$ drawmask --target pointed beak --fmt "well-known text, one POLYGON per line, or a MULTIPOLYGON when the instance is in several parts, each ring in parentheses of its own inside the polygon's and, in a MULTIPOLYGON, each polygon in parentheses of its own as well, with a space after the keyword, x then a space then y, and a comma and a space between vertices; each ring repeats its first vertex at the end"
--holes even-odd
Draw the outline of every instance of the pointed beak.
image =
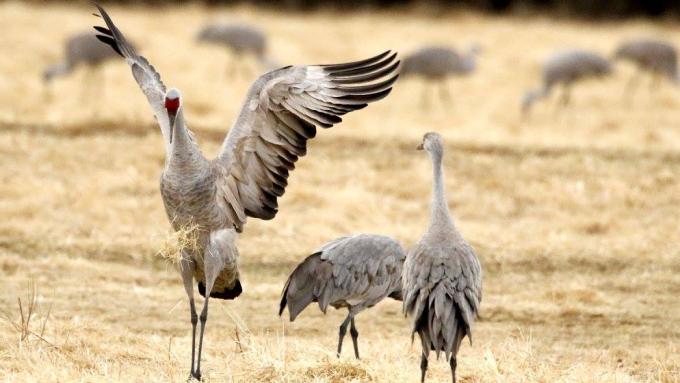
POLYGON ((170 113, 169 114, 170 132, 170 136, 169 141, 171 144, 173 139, 174 133, 175 124, 176 118, 176 114, 170 113))
POLYGON ((423 150, 424 148, 422 143, 421 143, 415 148, 418 150, 423 150))

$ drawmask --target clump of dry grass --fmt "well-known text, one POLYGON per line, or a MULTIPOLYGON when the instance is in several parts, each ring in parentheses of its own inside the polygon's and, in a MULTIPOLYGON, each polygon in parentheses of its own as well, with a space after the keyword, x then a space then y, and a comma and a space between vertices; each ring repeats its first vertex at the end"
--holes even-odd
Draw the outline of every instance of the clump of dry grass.
POLYGON ((34 338, 38 339, 54 347, 55 346, 44 337, 46 328, 51 312, 51 306, 47 308, 47 312, 43 314, 40 309, 39 297, 35 283, 32 279, 28 284, 26 296, 25 295, 23 302, 21 297, 17 297, 18 314, 16 317, 7 310, 2 311, 3 319, 19 334, 19 342, 23 344, 34 338))
POLYGON ((374 381, 370 374, 362 367, 354 363, 345 361, 337 362, 326 359, 319 365, 307 368, 304 375, 307 380, 320 380, 331 383, 352 382, 370 382, 374 381))
POLYGON ((199 247, 200 229, 198 225, 194 223, 180 227, 178 230, 171 230, 167 236, 162 246, 155 255, 169 262, 174 265, 178 265, 182 260, 184 251, 194 254, 198 254, 199 247))

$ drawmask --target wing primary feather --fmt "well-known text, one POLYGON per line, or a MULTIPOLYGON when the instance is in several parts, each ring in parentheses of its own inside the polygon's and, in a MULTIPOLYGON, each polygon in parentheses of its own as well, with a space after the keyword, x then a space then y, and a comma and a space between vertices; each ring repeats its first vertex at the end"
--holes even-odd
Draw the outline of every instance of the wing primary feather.
POLYGON ((381 99, 387 96, 391 92, 392 88, 389 88, 382 91, 375 93, 363 95, 353 95, 353 94, 336 97, 335 98, 339 100, 346 101, 353 101, 365 103, 366 102, 373 102, 381 99))
POLYGON ((384 81, 378 83, 360 86, 353 86, 339 87, 339 89, 350 94, 362 95, 367 94, 372 94, 386 89, 390 87, 395 83, 399 76, 400 75, 396 74, 384 81))
POLYGON ((392 73, 399 67, 400 61, 397 61, 389 66, 379 70, 366 74, 353 76, 349 78, 335 78, 331 74, 332 82, 336 84, 353 84, 372 81, 383 77, 388 74, 392 73))
POLYGON ((335 77, 345 77, 357 75, 363 75, 367 74, 391 64, 396 57, 397 53, 396 52, 390 56, 382 61, 368 65, 353 68, 349 68, 340 70, 335 70, 327 71, 329 74, 335 77))
POLYGON ((325 69, 332 70, 341 70, 374 63, 374 62, 382 60, 386 56, 392 51, 388 50, 384 52, 372 57, 362 60, 357 61, 338 64, 334 64, 318 65, 325 69))
POLYGON ((96 38, 103 43, 108 45, 118 54, 122 57, 125 57, 121 50, 119 48, 116 42, 112 37, 101 35, 96 35, 96 38))

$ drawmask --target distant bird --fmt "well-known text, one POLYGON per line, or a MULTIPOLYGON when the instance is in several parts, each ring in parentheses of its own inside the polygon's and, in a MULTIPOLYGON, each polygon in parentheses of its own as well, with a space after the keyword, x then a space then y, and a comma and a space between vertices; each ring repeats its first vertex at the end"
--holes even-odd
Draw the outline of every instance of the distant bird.
MULTIPOLYGON (((245 55, 249 54, 253 55, 264 70, 271 70, 280 67, 267 55, 267 39, 265 34, 260 30, 253 26, 246 24, 231 24, 218 23, 205 26, 198 34, 196 38, 197 42, 204 42, 223 46, 227 48, 235 55, 240 58, 245 55)), ((229 69, 233 71, 236 68, 232 65, 229 69)))
MULTIPOLYGON (((614 59, 630 61, 638 67, 638 75, 643 72, 649 72, 652 76, 651 86, 655 86, 659 78, 664 77, 676 84, 680 84, 680 77, 678 73, 678 65, 677 50, 672 44, 663 41, 643 39, 624 42, 617 48, 614 54, 614 59)), ((634 76, 629 81, 626 87, 626 93, 631 92, 633 87, 637 82, 639 76, 634 76)))
POLYGON ((347 326, 351 323, 350 332, 354 346, 355 358, 360 359, 357 341, 358 335, 354 319, 358 313, 375 305, 386 297, 401 300, 401 275, 405 254, 400 244, 391 238, 379 235, 361 234, 353 236, 340 238, 326 244, 299 264, 289 277, 282 291, 279 314, 280 316, 288 304, 291 322, 312 302, 318 302, 320 310, 325 313, 329 305, 337 309, 344 307, 348 308, 348 315, 340 326, 337 353, 339 358, 347 326))
POLYGON ((79 65, 85 66, 90 69, 96 69, 99 65, 108 60, 117 57, 116 53, 100 42, 96 37, 94 33, 89 31, 80 33, 74 35, 67 40, 64 49, 64 57, 62 62, 47 67, 43 74, 43 81, 48 82, 57 77, 66 75, 70 73, 79 65))
POLYGON ((543 86, 541 88, 527 92, 524 97, 522 103, 522 113, 527 114, 535 101, 547 97, 553 88, 559 85, 563 87, 563 92, 561 100, 561 105, 567 105, 570 100, 570 91, 573 84, 584 79, 609 75, 612 70, 610 63, 607 59, 595 53, 581 50, 569 50, 556 53, 544 64, 543 71, 543 86))
MULTIPOLYGON (((87 69, 86 74, 87 78, 83 82, 81 89, 80 96, 83 101, 90 102, 99 98, 101 89, 103 89, 100 71, 101 65, 108 60, 117 57, 116 53, 97 40, 94 33, 90 31, 86 31, 71 36, 66 42, 64 48, 64 56, 62 62, 48 66, 43 73, 43 82, 46 86, 55 78, 65 76, 69 74, 77 67, 81 66, 87 69)), ((50 98, 49 90, 46 87, 44 97, 50 98)), ((89 109, 93 111, 96 109, 89 109)))
MULTIPOLYGON (((440 87, 440 97, 446 100, 450 99, 446 82, 446 79, 451 76, 460 76, 467 75, 475 70, 477 57, 481 50, 477 44, 471 46, 467 52, 462 54, 451 48, 443 46, 432 46, 422 48, 405 57, 400 70, 401 76, 420 76, 432 83, 438 83, 440 87)), ((423 102, 425 102, 426 95, 423 93, 423 102)), ((424 92, 428 91, 424 88, 424 92)))
POLYGON ((278 211, 277 199, 285 192, 288 176, 298 158, 306 155, 306 142, 315 136, 318 127, 329 128, 342 121, 341 116, 387 96, 398 76, 396 72, 399 63, 390 51, 365 60, 345 64, 325 65, 288 66, 261 76, 252 84, 242 105, 240 113, 225 140, 216 159, 210 161, 203 156, 185 122, 182 96, 178 89, 166 89, 158 73, 146 58, 138 55, 102 7, 97 7, 108 28, 95 27, 101 34, 97 37, 122 55, 131 67, 133 76, 148 99, 164 138, 166 159, 160 182, 161 193, 168 218, 176 231, 193 226, 197 245, 182 249, 180 270, 189 301, 192 326, 192 376, 199 379, 203 334, 208 313, 208 298, 233 299, 242 293, 237 261, 238 255, 235 240, 249 217, 267 220, 274 218, 278 211), (194 358, 197 317, 193 295, 193 279, 198 282, 199 294, 206 296, 200 316, 201 326, 197 358, 194 358))
POLYGON ((428 152, 432 162, 434 175, 431 219, 429 227, 419 242, 407 255, 403 272, 403 302, 404 312, 412 318, 412 333, 418 333, 422 345, 421 368, 421 383, 425 380, 429 354, 432 349, 438 356, 442 350, 450 364, 453 382, 456 380, 457 353, 464 337, 468 336, 472 343, 472 329, 474 321, 477 317, 482 296, 482 271, 481 266, 472 248, 459 233, 449 212, 444 190, 442 160, 444 152, 443 139, 438 133, 427 133, 418 148, 428 152))

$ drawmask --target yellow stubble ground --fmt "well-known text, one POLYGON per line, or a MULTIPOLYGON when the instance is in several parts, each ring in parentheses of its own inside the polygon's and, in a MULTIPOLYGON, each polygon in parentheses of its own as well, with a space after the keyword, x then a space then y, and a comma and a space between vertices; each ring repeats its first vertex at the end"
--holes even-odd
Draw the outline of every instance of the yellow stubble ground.
MULTIPOLYGON (((217 48, 193 44, 192 37, 204 22, 221 19, 254 22, 269 34, 272 55, 281 63, 333 62, 357 59, 391 48, 407 53, 424 43, 481 44, 484 50, 475 76, 448 81, 453 101, 444 104, 431 94, 429 106, 421 106, 423 92, 435 92, 413 78, 400 80, 389 98, 345 118, 342 125, 319 134, 294 172, 275 221, 250 221, 239 241, 245 294, 234 302, 212 302, 207 329, 203 369, 207 381, 261 382, 413 382, 419 378, 419 346, 410 344, 409 325, 398 302, 386 301, 358 317, 362 361, 353 360, 349 340, 339 361, 334 354, 338 327, 345 313, 332 310, 325 316, 312 306, 292 325, 276 316, 281 286, 292 267, 321 243, 347 233, 373 232, 391 235, 411 247, 427 225, 430 190, 430 166, 425 154, 413 150, 424 132, 438 130, 448 140, 445 167, 449 202, 461 231, 475 247, 485 269, 484 300, 472 347, 465 343, 459 357, 459 378, 466 382, 679 382, 680 258, 677 241, 680 224, 680 111, 680 94, 668 83, 651 91, 645 83, 627 102, 622 90, 633 69, 621 64, 611 78, 576 85, 571 106, 555 112, 555 99, 538 104, 529 121, 519 118, 519 101, 524 91, 537 85, 541 61, 557 48, 586 47, 608 55, 620 40, 644 34, 680 40, 680 29, 673 23, 637 21, 598 24, 533 17, 499 18, 466 13, 410 14, 404 11, 292 14, 246 8, 208 8, 189 6, 156 9, 110 7, 111 16, 163 75, 166 84, 182 89, 189 122, 208 156, 214 155, 254 74, 255 62, 246 60, 239 75, 228 77, 226 67, 235 60, 217 48)), ((44 89, 39 76, 46 65, 59 59, 62 39, 99 22, 88 7, 42 6, 10 2, 0 5, 3 28, 0 63, 0 171, 0 379, 7 381, 184 381, 188 375, 191 337, 186 299, 175 269, 156 256, 169 232, 157 185, 164 159, 162 140, 146 103, 123 62, 111 62, 93 76, 82 69, 44 89), (30 282, 37 288, 37 309, 29 329, 39 334, 24 339, 11 324, 20 321, 17 297, 26 305, 30 282), (101 85, 89 91, 85 84, 96 81, 101 85)), ((448 365, 432 362, 428 381, 449 380, 448 365)))

